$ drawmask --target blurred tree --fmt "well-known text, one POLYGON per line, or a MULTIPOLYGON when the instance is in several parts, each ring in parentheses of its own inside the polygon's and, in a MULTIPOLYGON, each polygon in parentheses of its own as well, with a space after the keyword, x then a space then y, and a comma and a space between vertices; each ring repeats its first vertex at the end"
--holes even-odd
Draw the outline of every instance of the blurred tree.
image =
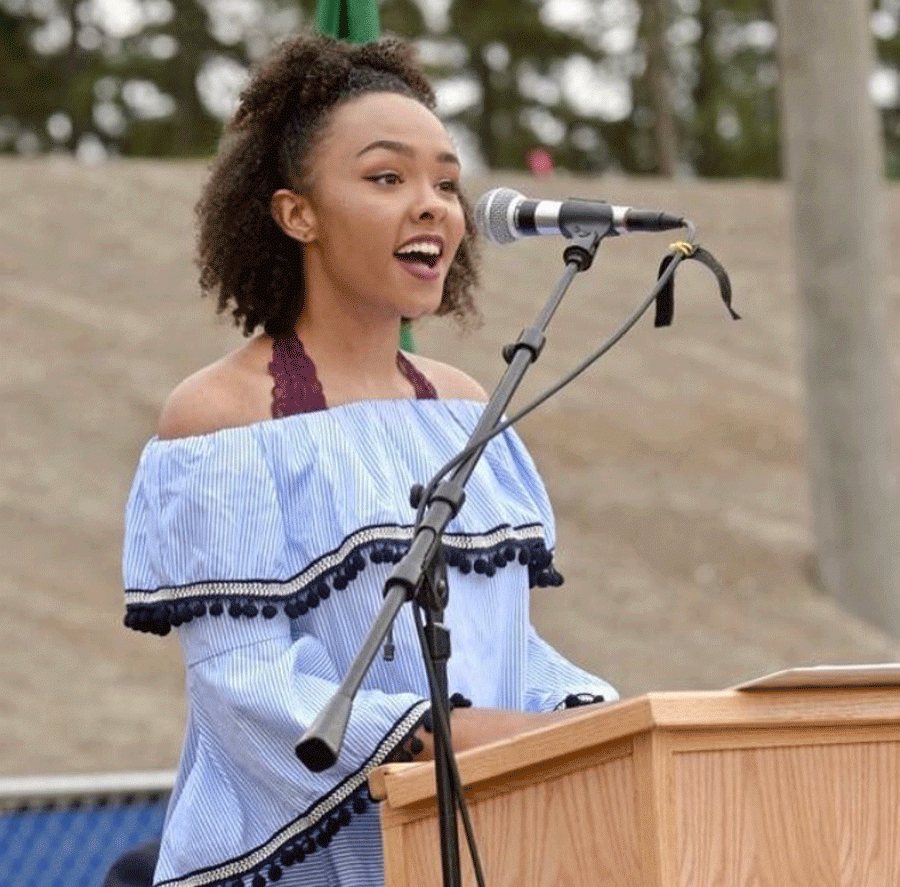
MULTIPOLYGON (((0 150, 10 151, 64 149, 84 152, 86 160, 109 153, 143 156, 195 156, 212 151, 219 136, 222 119, 243 78, 255 43, 268 45, 273 27, 266 18, 267 13, 278 26, 278 7, 258 0, 240 8, 197 0, 136 0, 114 7, 89 0, 66 0, 66 7, 57 6, 54 0, 0 0, 0 57, 4 62, 0 92, 0 150)), ((298 14, 291 3, 290 27, 296 27, 298 14)))
MULTIPOLYGON (((471 79, 476 100, 446 117, 472 131, 484 163, 491 168, 525 168, 529 150, 540 144, 549 148, 557 165, 578 171, 598 169, 599 120, 579 110, 576 102, 564 87, 567 62, 576 57, 589 65, 597 56, 596 46, 580 35, 558 29, 544 20, 547 3, 540 0, 497 0, 489 4, 474 0, 452 0, 448 12, 448 30, 462 60, 458 63, 435 67, 436 73, 458 77, 462 72, 471 79), (573 137, 578 129, 592 128, 594 132, 573 137)), ((615 152, 619 145, 608 146, 615 152)))
MULTIPOLYGON (((636 174, 671 174, 681 167, 704 176, 777 176, 780 170, 776 33, 770 0, 530 0, 447 0, 443 6, 427 0, 380 0, 382 31, 416 39, 444 102, 445 117, 470 140, 488 167, 526 168, 529 150, 545 147, 557 167, 587 173, 610 169, 636 174)), ((127 155, 184 156, 207 154, 213 147, 250 62, 266 52, 273 37, 314 20, 318 0, 99 0, 0 0, 0 151, 75 150, 85 145, 127 155)), ((878 70, 888 170, 900 176, 900 45, 898 0, 871 0, 882 68, 878 70)))
POLYGON ((900 5, 894 0, 875 0, 872 22, 879 62, 875 84, 875 97, 881 109, 887 173, 891 178, 900 178, 900 5))
POLYGON ((645 69, 646 85, 652 107, 655 154, 657 169, 663 176, 672 177, 681 165, 679 138, 675 120, 672 66, 668 36, 673 13, 671 0, 643 0, 642 5, 642 30, 646 43, 646 65, 645 69))
POLYGON ((92 129, 92 83, 106 72, 106 60, 86 50, 79 44, 73 3, 64 8, 31 2, 21 4, 0 6, 0 58, 3 62, 3 87, 0 91, 0 150, 32 153, 56 147, 72 149, 81 136, 92 129))
MULTIPOLYGON (((2 74, 2 87, 0 91, 0 150, 12 151, 24 146, 22 138, 35 129, 42 130, 48 115, 47 104, 41 90, 34 90, 35 72, 32 60, 31 35, 40 23, 27 6, 17 11, 0 4, 0 70, 2 74)), ((32 141, 38 137, 32 134, 32 141)))
POLYGON ((805 0, 777 0, 781 29, 785 155, 792 185, 809 439, 808 453, 812 508, 818 540, 818 564, 824 588, 854 612, 900 636, 900 517, 897 498, 898 427, 888 333, 890 304, 884 289, 883 151, 871 94, 874 54, 868 9, 855 0, 830 0, 811 15, 805 0))
POLYGON ((127 155, 160 155, 183 157, 209 153, 214 149, 222 128, 221 119, 201 99, 199 80, 210 67, 215 76, 215 63, 243 68, 249 61, 247 48, 236 34, 227 43, 213 35, 213 24, 207 7, 198 0, 169 0, 173 5, 171 19, 145 28, 131 40, 123 55, 123 64, 117 70, 116 85, 123 109, 127 114, 127 124, 118 142, 119 151, 127 155), (160 114, 136 106, 133 95, 129 103, 129 83, 152 84, 162 95, 171 97, 171 102, 161 101, 160 114))
POLYGON ((731 177, 735 176, 776 177, 780 171, 778 92, 777 32, 769 2, 738 0, 722 3, 717 0, 698 0, 696 13, 697 37, 693 67, 692 110, 686 123, 686 135, 690 142, 691 167, 701 176, 731 177))

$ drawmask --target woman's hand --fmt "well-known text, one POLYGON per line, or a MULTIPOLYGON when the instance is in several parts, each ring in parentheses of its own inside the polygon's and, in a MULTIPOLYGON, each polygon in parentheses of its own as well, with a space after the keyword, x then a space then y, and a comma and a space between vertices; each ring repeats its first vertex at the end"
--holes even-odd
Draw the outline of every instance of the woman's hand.
MULTIPOLYGON (((454 751, 459 752, 544 727, 577 713, 584 714, 584 708, 579 708, 548 712, 519 712, 499 709, 457 708, 451 712, 451 732, 454 751)), ((414 735, 423 743, 423 748, 415 757, 415 761, 434 760, 433 735, 421 727, 414 735)))

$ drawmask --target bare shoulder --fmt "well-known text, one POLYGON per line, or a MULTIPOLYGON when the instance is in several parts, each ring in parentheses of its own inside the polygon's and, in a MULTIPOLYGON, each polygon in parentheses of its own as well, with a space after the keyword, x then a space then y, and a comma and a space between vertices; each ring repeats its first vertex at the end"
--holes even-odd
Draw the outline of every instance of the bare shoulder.
POLYGON ((220 366, 213 364, 198 371, 181 382, 169 395, 161 411, 157 432, 159 439, 173 439, 210 433, 233 424, 227 408, 229 387, 220 366))
POLYGON ((487 394, 481 385, 462 370, 436 360, 416 354, 406 354, 407 358, 425 375, 435 388, 440 399, 468 399, 482 402, 487 400, 487 394))
POLYGON ((171 392, 161 411, 157 432, 159 438, 165 440, 206 434, 227 428, 249 424, 270 417, 271 380, 265 372, 260 372, 255 352, 259 347, 250 344, 197 371, 185 379, 171 392))

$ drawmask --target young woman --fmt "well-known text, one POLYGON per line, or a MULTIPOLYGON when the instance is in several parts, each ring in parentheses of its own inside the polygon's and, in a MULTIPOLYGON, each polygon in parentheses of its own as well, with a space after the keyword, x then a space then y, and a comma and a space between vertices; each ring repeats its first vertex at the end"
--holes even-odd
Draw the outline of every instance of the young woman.
MULTIPOLYGON (((410 485, 425 480, 464 445, 482 409, 485 391, 458 369, 397 349, 401 321, 436 313, 464 318, 473 311, 473 230, 452 140, 434 113, 434 96, 406 45, 392 39, 355 47, 322 37, 301 36, 285 44, 248 86, 198 207, 201 286, 253 337, 242 347, 181 382, 162 409, 158 434, 145 448, 127 507, 125 551, 126 625, 162 635, 178 627, 186 663, 189 716, 179 773, 170 804, 154 883, 170 885, 377 885, 383 879, 378 813, 368 799, 366 778, 373 768, 410 750, 424 760, 432 749, 422 722, 430 706, 421 655, 408 607, 394 625, 395 660, 376 659, 356 700, 340 759, 325 773, 311 773, 295 758, 295 745, 344 677, 381 604, 385 579, 411 539, 410 485)), ((539 726, 567 706, 616 698, 612 687, 569 663, 539 638, 529 623, 528 588, 562 581, 552 564, 554 525, 545 490, 519 439, 510 431, 491 443, 467 486, 467 503, 448 528, 446 551, 450 567, 451 691, 468 701, 453 710, 454 747, 459 750, 539 726)))

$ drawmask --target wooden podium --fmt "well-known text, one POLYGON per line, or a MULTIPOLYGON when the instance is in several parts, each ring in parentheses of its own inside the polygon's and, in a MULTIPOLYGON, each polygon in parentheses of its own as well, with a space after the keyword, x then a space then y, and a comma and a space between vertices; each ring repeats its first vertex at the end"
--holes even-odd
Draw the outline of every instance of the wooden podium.
MULTIPOLYGON (((458 758, 488 887, 856 887, 896 887, 900 882, 900 688, 842 688, 672 693, 661 693, 594 708, 552 726, 461 754, 458 758)), ((433 766, 425 763, 382 766, 371 775, 371 792, 381 800, 386 887, 442 887, 433 766)), ((460 851, 466 887, 476 884, 461 828, 460 851)))

